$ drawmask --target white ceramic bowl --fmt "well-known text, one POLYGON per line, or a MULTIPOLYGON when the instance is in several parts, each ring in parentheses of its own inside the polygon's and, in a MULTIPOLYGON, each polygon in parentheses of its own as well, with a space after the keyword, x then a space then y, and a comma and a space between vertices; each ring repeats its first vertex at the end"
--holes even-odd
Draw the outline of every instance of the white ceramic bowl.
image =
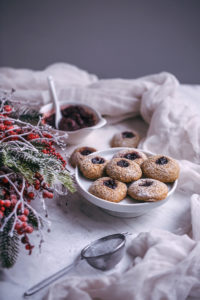
MULTIPOLYGON (((128 196, 124 199, 118 203, 110 202, 97 197, 88 192, 89 188, 92 183, 92 181, 84 177, 81 173, 77 167, 75 171, 75 176, 78 187, 79 192, 90 202, 101 208, 110 214, 115 216, 122 217, 136 217, 142 215, 159 206, 162 205, 168 201, 170 197, 174 192, 176 188, 177 184, 177 180, 173 183, 167 184, 168 188, 168 193, 167 197, 163 200, 158 201, 154 202, 146 202, 140 203, 135 201, 128 196)), ((102 156, 108 160, 112 158, 114 154, 115 154, 121 150, 129 149, 131 148, 112 148, 106 150, 95 152, 95 154, 102 156)), ((143 151, 139 149, 135 149, 144 153, 148 156, 152 156, 153 154, 149 152, 143 151)))
MULTIPOLYGON (((92 132, 93 130, 98 129, 102 127, 106 124, 106 119, 103 118, 95 109, 88 105, 77 102, 72 102, 60 101, 61 110, 62 109, 63 109, 70 105, 78 105, 86 109, 95 115, 96 120, 97 120, 95 125, 94 126, 82 128, 78 130, 72 131, 65 131, 53 129, 54 132, 59 132, 63 135, 65 132, 68 136, 67 141, 70 144, 78 144, 92 132)), ((40 113, 45 117, 47 117, 54 113, 56 111, 53 109, 53 105, 54 104, 50 103, 46 105, 45 105, 40 109, 40 113)))

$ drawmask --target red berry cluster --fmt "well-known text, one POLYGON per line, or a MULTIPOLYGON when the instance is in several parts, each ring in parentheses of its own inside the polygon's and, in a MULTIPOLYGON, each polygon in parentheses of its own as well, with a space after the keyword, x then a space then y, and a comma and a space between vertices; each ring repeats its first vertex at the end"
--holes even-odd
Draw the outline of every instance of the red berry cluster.
MULTIPOLYGON (((34 193, 28 191, 29 187, 29 183, 26 183, 24 188, 23 195, 24 206, 22 210, 22 203, 19 196, 11 183, 14 183, 16 188, 20 191, 22 190, 22 186, 21 179, 19 175, 15 176, 9 176, 9 180, 5 177, 1 177, 0 184, 0 212, 0 220, 7 217, 15 210, 15 215, 14 228, 18 235, 23 235, 23 241, 27 240, 25 244, 26 249, 28 249, 30 254, 32 249, 34 246, 30 244, 27 234, 32 233, 34 229, 30 222, 29 217, 30 210, 26 207, 26 203, 30 202, 30 199, 34 197, 34 193)), ((7 174, 6 169, 4 173, 1 169, 0 174, 2 176, 7 174)))
POLYGON ((59 160, 60 160, 64 168, 66 165, 66 161, 65 161, 60 153, 56 151, 55 147, 53 146, 52 135, 45 131, 43 131, 37 132, 36 129, 28 128, 25 129, 16 124, 15 121, 9 119, 9 116, 12 111, 12 107, 9 105, 4 105, 3 109, 4 113, 0 115, 0 142, 1 140, 8 141, 13 141, 20 140, 20 135, 24 139, 32 143, 41 144, 43 147, 42 153, 54 156, 59 160))
MULTIPOLYGON (((31 211, 30 202, 35 199, 36 195, 39 193, 45 198, 53 199, 53 191, 44 180, 43 176, 37 172, 34 177, 34 183, 30 185, 25 179, 25 184, 24 186, 22 177, 18 174, 7 175, 11 171, 4 166, 0 168, 0 228, 2 227, 6 218, 11 214, 15 215, 14 228, 18 235, 22 235, 21 240, 27 250, 31 253, 34 246, 30 243, 28 235, 32 233, 34 229, 32 225, 30 215, 31 211), (23 188, 22 196, 19 195, 23 188), (20 192, 16 193, 16 188, 20 192)), ((19 122, 17 122, 9 117, 13 109, 11 105, 7 104, 3 106, 2 113, 0 113, 0 143, 11 141, 27 141, 36 146, 39 144, 42 148, 42 153, 46 155, 53 156, 62 162, 63 169, 67 163, 59 153, 58 153, 53 145, 52 135, 45 131, 40 130, 36 128, 25 126, 19 122)))

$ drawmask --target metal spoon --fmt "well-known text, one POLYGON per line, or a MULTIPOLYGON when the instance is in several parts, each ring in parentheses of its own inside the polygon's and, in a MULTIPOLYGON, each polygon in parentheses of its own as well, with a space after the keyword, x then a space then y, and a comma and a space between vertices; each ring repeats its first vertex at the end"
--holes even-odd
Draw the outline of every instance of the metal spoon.
POLYGON ((91 243, 81 250, 81 254, 78 259, 68 266, 47 278, 32 287, 25 292, 23 296, 29 296, 34 294, 40 290, 48 286, 52 283, 66 274, 74 267, 84 258, 91 266, 95 268, 103 271, 112 269, 115 265, 119 263, 122 258, 124 252, 126 239, 125 235, 128 233, 117 233, 119 234, 114 234, 103 237, 91 243))
POLYGON ((55 85, 54 81, 52 76, 48 76, 47 78, 48 82, 52 97, 54 105, 55 111, 55 128, 58 129, 59 129, 59 123, 62 117, 62 116, 59 103, 57 96, 55 85))

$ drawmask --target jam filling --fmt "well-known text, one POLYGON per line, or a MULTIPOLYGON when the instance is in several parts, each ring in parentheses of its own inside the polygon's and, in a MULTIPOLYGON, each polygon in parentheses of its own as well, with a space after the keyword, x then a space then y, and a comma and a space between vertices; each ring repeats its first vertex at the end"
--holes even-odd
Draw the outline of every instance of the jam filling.
POLYGON ((90 150, 86 148, 87 149, 82 150, 81 153, 83 156, 86 156, 94 152, 90 150))
POLYGON ((128 153, 123 156, 125 158, 129 159, 130 160, 134 160, 138 158, 142 158, 141 157, 137 152, 131 152, 133 153, 128 153))
POLYGON ((102 164, 106 161, 102 158, 100 157, 93 157, 95 158, 91 158, 93 159, 91 160, 93 164, 102 164))
POLYGON ((129 162, 128 162, 124 160, 121 160, 117 162, 117 165, 121 167, 128 167, 130 165, 129 162))
POLYGON ((110 179, 106 180, 102 183, 105 185, 105 186, 110 188, 113 189, 117 188, 117 183, 114 181, 116 180, 110 179))
POLYGON ((122 137, 125 138, 133 138, 135 136, 132 132, 126 131, 122 133, 122 137))
MULTIPOLYGON (((74 131, 82 128, 94 126, 95 125, 97 121, 96 117, 93 113, 79 105, 69 105, 69 106, 61 111, 62 115, 62 118, 59 124, 59 129, 65 131, 74 131)), ((53 114, 46 118, 45 117, 45 122, 54 128, 55 128, 55 114, 53 114)))
POLYGON ((138 185, 141 186, 148 187, 152 185, 154 183, 151 181, 146 181, 148 180, 145 181, 142 183, 138 185))
POLYGON ((163 156, 164 157, 160 157, 160 158, 156 160, 156 164, 163 165, 168 163, 168 159, 167 158, 163 156))

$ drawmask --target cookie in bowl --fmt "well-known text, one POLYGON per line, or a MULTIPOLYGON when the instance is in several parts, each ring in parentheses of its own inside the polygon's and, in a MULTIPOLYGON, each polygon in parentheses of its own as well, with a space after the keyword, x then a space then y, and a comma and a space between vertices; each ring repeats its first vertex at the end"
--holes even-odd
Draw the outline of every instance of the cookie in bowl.
POLYGON ((136 163, 132 161, 125 158, 114 158, 108 162, 106 167, 106 171, 107 175, 114 179, 127 183, 137 180, 142 176, 142 172, 140 166, 136 163))
POLYGON ((134 130, 128 130, 130 131, 125 131, 116 133, 113 137, 111 141, 111 147, 130 147, 134 148, 138 145, 140 138, 139 134, 134 130))
POLYGON ((80 162, 90 154, 93 154, 91 153, 98 151, 95 148, 91 147, 83 146, 85 147, 79 147, 74 150, 71 155, 69 159, 69 163, 75 168, 80 162))
POLYGON ((95 196, 102 199, 112 202, 116 202, 117 203, 124 199, 126 197, 127 191, 127 185, 119 181, 109 177, 102 177, 93 182, 89 189, 89 192, 95 196))
POLYGON ((131 184, 128 189, 128 195, 134 199, 136 200, 149 202, 153 202, 165 199, 167 196, 168 192, 168 188, 166 184, 154 179, 144 178, 136 181, 131 184))
POLYGON ((145 160, 141 166, 144 176, 147 177, 159 180, 160 181, 168 183, 173 182, 179 177, 180 168, 178 162, 174 159, 168 156, 160 155, 154 155, 145 160))
POLYGON ((95 179, 97 179, 103 176, 104 174, 105 168, 107 164, 107 160, 105 158, 98 155, 89 155, 89 156, 82 160, 78 165, 79 168, 82 173, 86 178, 94 180, 95 179))
POLYGON ((138 150, 135 150, 134 148, 132 149, 122 150, 116 153, 113 157, 114 158, 123 158, 133 161, 138 164, 141 165, 147 158, 146 154, 138 150))

